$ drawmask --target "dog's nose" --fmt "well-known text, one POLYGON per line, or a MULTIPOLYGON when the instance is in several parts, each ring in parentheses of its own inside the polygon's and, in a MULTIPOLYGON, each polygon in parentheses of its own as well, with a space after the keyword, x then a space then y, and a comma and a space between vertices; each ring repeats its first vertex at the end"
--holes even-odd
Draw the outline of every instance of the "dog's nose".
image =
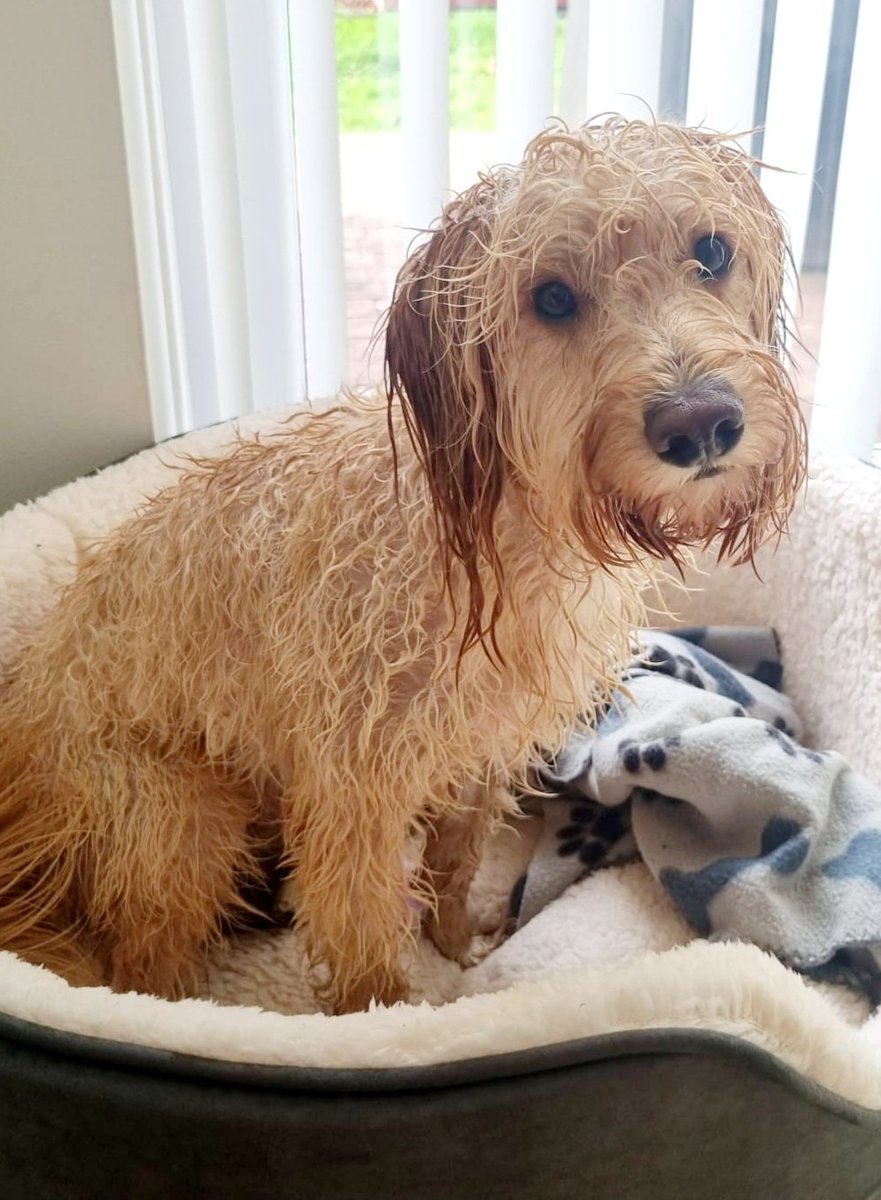
POLYGON ((652 450, 664 461, 678 467, 687 468, 703 463, 708 464, 728 454, 740 442, 744 427, 744 411, 742 401, 728 384, 720 381, 705 381, 686 386, 674 394, 650 402, 646 410, 644 421, 645 436, 652 450))

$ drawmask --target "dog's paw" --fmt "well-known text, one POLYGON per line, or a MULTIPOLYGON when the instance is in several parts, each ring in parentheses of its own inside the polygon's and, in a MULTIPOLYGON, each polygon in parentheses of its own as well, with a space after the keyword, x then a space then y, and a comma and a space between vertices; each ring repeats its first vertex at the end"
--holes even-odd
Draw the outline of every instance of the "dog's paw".
POLYGON ((505 939, 506 935, 505 929, 501 928, 488 935, 482 934, 474 936, 470 941, 468 949, 463 955, 458 958, 458 964, 464 969, 468 969, 477 965, 490 955, 505 939))
POLYGON ((424 925, 427 936, 442 956, 452 961, 461 962, 469 953, 472 930, 463 908, 460 904, 445 902, 442 898, 439 902, 437 911, 429 916, 424 925))
POLYGON ((463 970, 473 966, 481 961, 505 939, 506 933, 505 928, 496 929, 489 933, 480 933, 473 935, 470 927, 451 923, 441 924, 436 921, 429 921, 426 926, 426 934, 442 956, 458 964, 463 970))

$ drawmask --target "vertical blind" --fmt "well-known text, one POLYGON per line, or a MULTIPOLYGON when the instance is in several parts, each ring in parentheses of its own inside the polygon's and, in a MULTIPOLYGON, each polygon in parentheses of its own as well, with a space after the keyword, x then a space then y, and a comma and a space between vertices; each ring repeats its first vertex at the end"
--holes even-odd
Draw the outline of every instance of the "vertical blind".
MULTIPOLYGON (((157 436, 228 416, 333 395, 346 380, 345 280, 334 20, 332 0, 113 0, 116 34, 157 436)), ((556 0, 496 0, 496 161, 514 161, 553 113, 572 123, 612 110, 634 117, 655 113, 741 135, 744 144, 784 171, 761 168, 762 183, 788 223, 798 267, 803 261, 824 107, 837 60, 830 57, 833 29, 858 9, 831 236, 822 342, 812 423, 825 441, 870 458, 881 408, 881 296, 873 286, 879 241, 867 230, 864 215, 881 205, 881 166, 873 145, 872 115, 881 109, 881 80, 872 49, 881 43, 881 6, 853 0, 770 0, 571 0, 558 10, 556 0), (562 68, 555 79, 556 29, 563 18, 562 68)), ((401 122, 401 222, 413 230, 428 227, 450 194, 449 0, 398 0, 401 122)))

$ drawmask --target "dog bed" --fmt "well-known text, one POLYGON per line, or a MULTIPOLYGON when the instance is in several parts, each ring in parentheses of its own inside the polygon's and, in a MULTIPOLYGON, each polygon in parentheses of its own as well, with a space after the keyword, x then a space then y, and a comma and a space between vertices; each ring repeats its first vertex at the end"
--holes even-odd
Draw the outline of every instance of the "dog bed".
MULTIPOLYGON (((511 886, 538 836, 528 820, 499 832, 472 890, 473 916, 490 952, 465 971, 420 944, 411 962, 412 1003, 345 1017, 328 1017, 310 988, 295 931, 253 934, 222 946, 206 962, 205 998, 174 1003, 97 988, 74 989, 49 972, 0 952, 0 1193, 5 1199, 110 1196, 172 1198, 487 1197, 734 1198, 824 1200, 881 1196, 881 1021, 854 992, 805 980, 753 945, 716 943, 696 937, 640 863, 605 869, 574 885, 508 940, 493 946, 511 886)), ((881 474, 850 460, 815 461, 808 492, 793 518, 791 538, 760 556, 758 569, 708 569, 687 581, 697 590, 668 597, 686 623, 773 626, 781 641, 786 683, 814 747, 834 747, 877 784, 881 777, 881 474)), ((91 543, 172 478, 188 455, 220 452, 234 437, 231 425, 186 436, 63 488, 0 519, 0 676, 91 543)), ((263 416, 238 423, 246 434, 275 427, 278 418, 263 416)))

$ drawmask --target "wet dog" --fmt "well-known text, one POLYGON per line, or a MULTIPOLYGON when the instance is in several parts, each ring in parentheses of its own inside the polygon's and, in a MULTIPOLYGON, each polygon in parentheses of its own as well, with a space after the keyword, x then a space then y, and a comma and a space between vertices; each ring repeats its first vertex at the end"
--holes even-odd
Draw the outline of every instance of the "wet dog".
POLYGON ((554 749, 578 715, 606 702, 641 616, 641 592, 659 565, 679 562, 688 547, 716 542, 722 555, 748 560, 763 538, 782 529, 804 473, 804 429, 783 356, 785 236, 746 156, 712 133, 615 119, 601 126, 543 134, 532 143, 521 167, 493 170, 451 203, 400 273, 387 323, 385 395, 293 418, 283 432, 195 466, 97 548, 18 661, 0 699, 0 943, 77 981, 185 995, 205 944, 241 909, 269 828, 295 890, 297 920, 339 1012, 406 996, 399 958, 418 900, 436 944, 451 957, 468 955, 464 898, 486 834, 508 805, 506 785, 523 778, 536 745, 554 749), (414 829, 425 837, 421 866, 406 867, 414 829))

